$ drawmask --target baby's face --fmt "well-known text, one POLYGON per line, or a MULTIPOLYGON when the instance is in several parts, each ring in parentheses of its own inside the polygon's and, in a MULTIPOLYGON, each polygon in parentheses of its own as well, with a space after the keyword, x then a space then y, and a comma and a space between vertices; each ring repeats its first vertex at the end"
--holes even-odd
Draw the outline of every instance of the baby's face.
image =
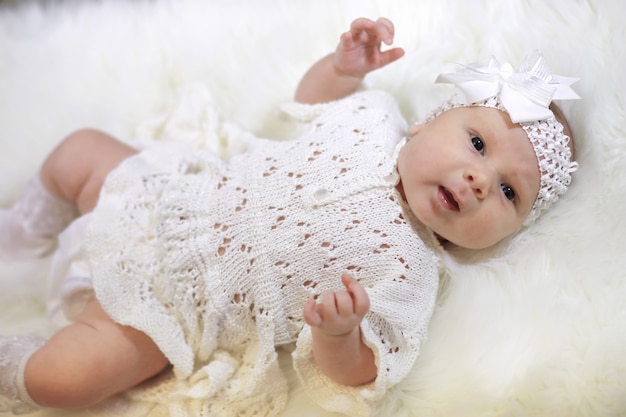
POLYGON ((400 151, 398 162, 402 191, 413 213, 418 219, 442 238, 459 246, 471 249, 485 248, 518 231, 533 205, 539 189, 540 175, 537 160, 532 146, 523 129, 517 124, 513 124, 506 113, 493 108, 481 107, 464 107, 448 110, 426 124, 413 127, 410 132, 412 137, 400 151))

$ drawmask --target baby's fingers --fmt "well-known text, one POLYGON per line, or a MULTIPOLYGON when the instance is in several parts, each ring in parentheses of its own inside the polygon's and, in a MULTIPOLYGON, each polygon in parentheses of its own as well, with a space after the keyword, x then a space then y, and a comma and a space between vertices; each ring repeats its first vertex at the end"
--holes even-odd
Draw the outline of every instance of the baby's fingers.
POLYGON ((353 299, 351 294, 346 291, 338 291, 334 293, 334 299, 337 313, 342 316, 347 317, 351 316, 355 314, 354 305, 353 299))
POLYGON ((380 38, 385 44, 390 45, 393 41, 395 30, 393 23, 388 19, 383 17, 378 19, 375 23, 375 28, 376 32, 380 38))
POLYGON ((394 48, 387 51, 381 53, 379 58, 381 67, 389 64, 399 59, 403 56, 404 56, 404 50, 401 48, 394 48))
POLYGON ((373 31, 376 25, 376 22, 366 18, 358 18, 351 23, 349 32, 354 36, 360 35, 363 31, 373 31))
POLYGON ((322 322, 322 318, 317 310, 317 305, 315 300, 311 298, 305 304, 303 312, 303 316, 306 323, 311 326, 315 327, 319 326, 322 322))
POLYGON ((352 299, 353 306, 353 310, 356 315, 362 318, 369 310, 370 306, 370 302, 369 297, 364 287, 354 278, 347 274, 342 274, 342 282, 346 288, 352 299))
POLYGON ((303 313, 305 321, 310 325, 318 327, 323 325, 325 323, 330 323, 337 319, 338 313, 335 294, 333 291, 325 291, 317 301, 312 298, 308 300, 304 307, 303 313))
POLYGON ((360 44, 367 43, 368 39, 368 30, 373 30, 375 23, 369 19, 363 18, 359 18, 352 22, 349 30, 341 35, 340 40, 340 45, 347 49, 351 49, 356 47, 360 44))
POLYGON ((348 31, 342 39, 342 40, 346 46, 353 46, 357 43, 364 44, 382 42, 389 44, 393 43, 394 29, 393 24, 387 18, 381 18, 374 22, 372 20, 365 18, 359 18, 352 22, 349 33, 348 31))

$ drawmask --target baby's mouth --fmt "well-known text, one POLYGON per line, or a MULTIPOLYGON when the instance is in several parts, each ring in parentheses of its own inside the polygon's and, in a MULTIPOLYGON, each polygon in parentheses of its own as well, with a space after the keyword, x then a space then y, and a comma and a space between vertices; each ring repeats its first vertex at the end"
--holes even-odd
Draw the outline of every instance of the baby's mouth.
POLYGON ((459 211, 460 209, 459 204, 454 197, 454 196, 449 190, 442 186, 440 186, 439 189, 440 200, 441 200, 443 206, 448 209, 454 211, 459 211))

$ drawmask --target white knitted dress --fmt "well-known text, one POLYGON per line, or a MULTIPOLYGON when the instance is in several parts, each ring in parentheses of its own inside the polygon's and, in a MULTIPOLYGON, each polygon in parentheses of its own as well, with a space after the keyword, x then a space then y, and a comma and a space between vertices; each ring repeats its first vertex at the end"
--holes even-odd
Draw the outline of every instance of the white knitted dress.
POLYGON ((117 322, 140 329, 151 337, 170 360, 181 384, 176 394, 162 402, 180 401, 179 409, 190 415, 271 416, 279 412, 286 402, 287 386, 278 366, 276 346, 297 342, 293 364, 308 394, 324 408, 352 415, 369 415, 386 390, 406 375, 418 354, 434 305, 438 284, 438 262, 435 237, 414 218, 394 188, 398 180, 394 161, 407 127, 393 99, 385 93, 369 91, 324 106, 300 107, 315 116, 299 138, 288 142, 255 139, 246 152, 225 162, 208 152, 168 143, 144 151, 121 164, 107 179, 97 208, 90 216, 86 245, 96 296, 109 315, 117 322), (338 386, 318 372, 310 353, 310 330, 301 317, 305 301, 329 289, 340 289, 342 272, 353 274, 367 289, 372 305, 362 324, 363 337, 376 354, 378 370, 376 382, 356 388, 338 386))

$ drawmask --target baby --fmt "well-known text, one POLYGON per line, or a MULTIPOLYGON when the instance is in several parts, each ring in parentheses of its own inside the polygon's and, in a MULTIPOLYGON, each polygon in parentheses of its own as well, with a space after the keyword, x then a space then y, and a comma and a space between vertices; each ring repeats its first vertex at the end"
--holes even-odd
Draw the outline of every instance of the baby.
POLYGON ((192 415, 277 415, 286 403, 287 385, 277 362, 277 347, 291 346, 294 368, 308 395, 326 409, 352 415, 371 415, 387 389, 406 377, 419 352, 436 301, 440 253, 449 245, 478 250, 488 248, 533 222, 565 192, 577 165, 573 161, 568 124, 551 100, 577 98, 569 86, 574 80, 552 75, 540 54, 530 55, 517 70, 493 60, 440 76, 439 81, 456 84, 461 94, 446 102, 424 122, 408 129, 392 97, 380 91, 355 92, 366 74, 399 59, 404 53, 397 47, 381 52, 380 45, 393 43, 393 23, 357 18, 342 36, 337 50, 314 65, 301 80, 291 112, 309 125, 294 142, 255 139, 246 152, 225 162, 209 152, 175 144, 158 144, 140 152, 99 131, 83 130, 70 135, 52 152, 15 206, 0 213, 0 253, 5 259, 45 255, 58 244, 52 263, 50 314, 64 326, 47 341, 35 336, 0 337, 0 410, 26 414, 40 407, 78 408, 91 406, 162 373, 161 389, 149 399, 192 415))

